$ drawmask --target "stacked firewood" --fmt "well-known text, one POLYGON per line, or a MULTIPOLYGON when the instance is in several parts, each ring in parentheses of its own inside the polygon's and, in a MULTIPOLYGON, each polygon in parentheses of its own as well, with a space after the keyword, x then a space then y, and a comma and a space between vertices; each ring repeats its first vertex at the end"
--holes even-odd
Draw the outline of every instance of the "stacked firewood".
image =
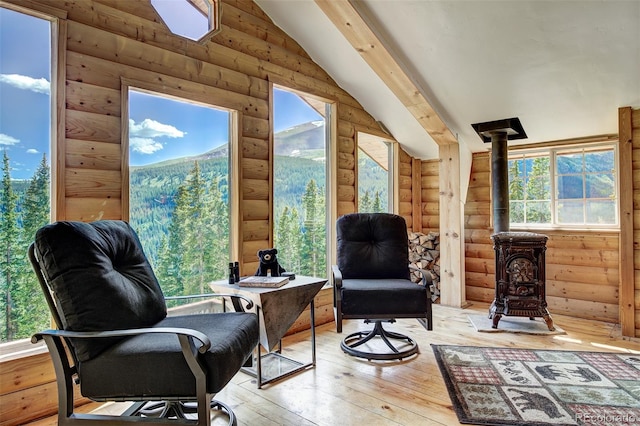
MULTIPOLYGON (((440 294, 440 250, 439 233, 431 232, 427 234, 416 232, 410 232, 408 236, 409 238, 409 259, 411 266, 428 271, 431 275, 433 283, 431 289, 433 302, 437 302, 440 294)), ((411 280, 415 282, 420 282, 422 275, 416 271, 411 271, 411 280)))

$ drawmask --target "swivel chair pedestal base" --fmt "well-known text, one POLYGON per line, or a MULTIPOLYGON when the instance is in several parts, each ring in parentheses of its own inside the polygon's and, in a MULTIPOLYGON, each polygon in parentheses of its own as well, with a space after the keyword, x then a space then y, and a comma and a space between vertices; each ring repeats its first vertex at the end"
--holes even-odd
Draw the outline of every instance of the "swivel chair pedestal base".
MULTIPOLYGON (((416 342, 408 336, 402 334, 384 330, 382 326, 382 320, 375 320, 374 328, 370 332, 362 331, 353 333, 344 338, 341 343, 341 347, 344 352, 353 356, 370 360, 400 360, 418 353, 418 346, 416 342), (357 349, 357 347, 366 343, 376 337, 380 337, 392 351, 387 353, 369 352, 357 349), (389 339, 392 339, 405 342, 406 349, 400 350, 393 345, 389 339)), ((373 320, 365 320, 365 323, 369 323, 373 320)), ((394 322, 392 319, 387 322, 394 322)))
MULTIPOLYGON (((145 418, 170 419, 179 419, 194 420, 197 416, 197 405, 195 402, 169 401, 159 401, 155 402, 141 402, 133 405, 125 415, 130 416, 137 416, 145 418)), ((211 412, 218 411, 228 414, 229 420, 228 426, 237 426, 237 419, 234 413, 228 405, 216 400, 211 400, 210 405, 211 412)))

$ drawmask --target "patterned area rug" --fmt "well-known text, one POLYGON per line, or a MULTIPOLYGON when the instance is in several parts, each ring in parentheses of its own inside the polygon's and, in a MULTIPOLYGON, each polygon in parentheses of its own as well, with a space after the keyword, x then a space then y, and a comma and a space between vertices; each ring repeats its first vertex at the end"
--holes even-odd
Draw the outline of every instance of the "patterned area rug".
POLYGON ((640 425, 640 355, 615 353, 538 350, 460 346, 432 345, 441 372, 443 376, 460 423, 483 425, 640 425))

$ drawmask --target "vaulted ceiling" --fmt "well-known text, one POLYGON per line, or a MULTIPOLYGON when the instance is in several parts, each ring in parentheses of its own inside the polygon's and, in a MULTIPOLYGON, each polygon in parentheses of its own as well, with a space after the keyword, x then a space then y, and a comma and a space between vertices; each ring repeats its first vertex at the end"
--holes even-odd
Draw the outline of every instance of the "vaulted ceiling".
POLYGON ((472 153, 488 149, 471 127, 473 123, 519 117, 529 138, 515 143, 533 143, 617 133, 617 108, 624 106, 640 107, 640 0, 495 0, 255 0, 277 25, 294 38, 335 81, 353 96, 378 120, 382 122, 411 155, 424 159, 438 158, 438 144, 455 139, 472 153))

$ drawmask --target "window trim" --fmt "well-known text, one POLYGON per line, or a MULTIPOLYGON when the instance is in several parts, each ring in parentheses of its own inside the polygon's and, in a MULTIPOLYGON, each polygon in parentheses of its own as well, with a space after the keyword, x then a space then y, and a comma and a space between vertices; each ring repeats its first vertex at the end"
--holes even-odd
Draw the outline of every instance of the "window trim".
POLYGON ((548 230, 552 231, 563 230, 576 231, 580 230, 591 231, 620 231, 620 185, 619 142, 616 134, 586 139, 573 139, 565 141, 550 142, 532 145, 510 147, 508 152, 510 161, 513 155, 544 153, 550 158, 550 174, 551 210, 552 222, 543 224, 529 223, 510 223, 510 228, 514 230, 548 230), (614 155, 614 174, 616 195, 615 200, 615 224, 557 224, 557 209, 558 199, 556 195, 557 183, 556 159, 559 151, 580 150, 599 147, 604 148, 612 148, 614 155))
MULTIPOLYGON (((239 212, 241 200, 240 166, 239 127, 241 120, 241 112, 221 102, 213 105, 205 90, 198 91, 196 86, 209 87, 203 85, 191 83, 187 85, 174 87, 167 81, 161 84, 121 77, 121 143, 122 149, 121 160, 122 179, 121 198, 122 219, 129 222, 130 206, 130 198, 129 129, 129 96, 130 90, 135 90, 169 98, 173 98, 228 112, 229 116, 229 158, 228 175, 230 200, 229 201, 229 257, 235 259, 240 259, 241 236, 240 229, 241 221, 239 212)), ((179 82, 183 80, 175 80, 179 82)))
MULTIPOLYGON (((64 156, 64 147, 66 131, 66 125, 65 114, 66 108, 65 85, 67 36, 67 11, 49 5, 34 3, 26 7, 0 1, 0 7, 47 21, 50 23, 50 103, 50 130, 49 153, 50 187, 50 222, 63 219, 65 215, 65 190, 64 175, 59 168, 58 156, 64 156)), ((18 359, 25 358, 47 352, 46 346, 42 342, 34 345, 29 338, 25 338, 7 342, 0 343, 0 364, 18 359)))

